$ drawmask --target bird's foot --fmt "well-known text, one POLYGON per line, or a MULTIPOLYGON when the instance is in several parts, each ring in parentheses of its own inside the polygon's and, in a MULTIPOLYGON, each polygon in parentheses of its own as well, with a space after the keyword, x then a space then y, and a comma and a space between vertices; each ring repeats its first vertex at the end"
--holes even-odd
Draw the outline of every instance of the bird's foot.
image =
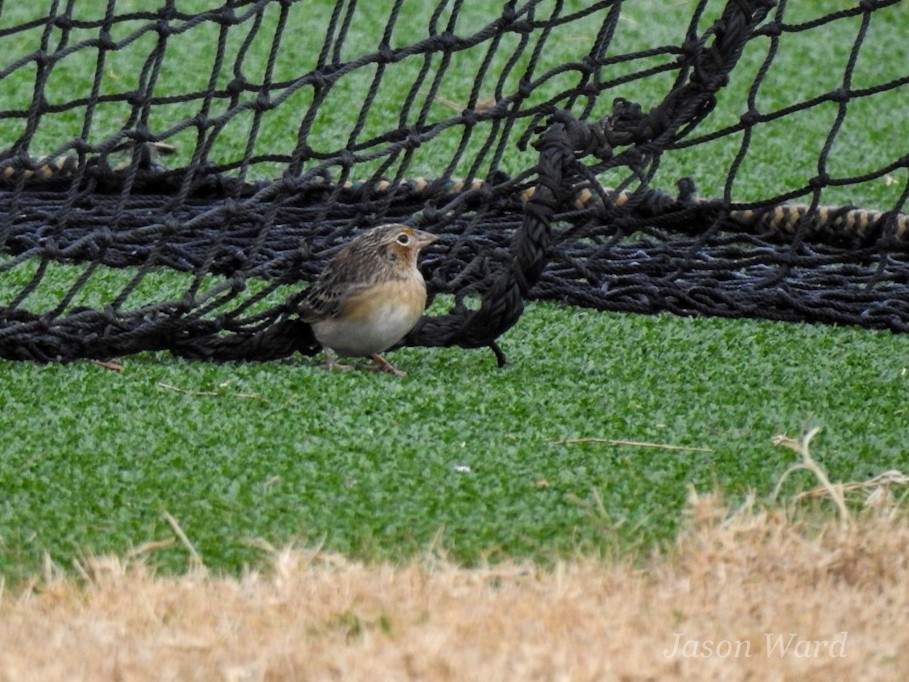
POLYGON ((377 367, 371 368, 375 371, 387 372, 399 377, 403 377, 408 376, 406 372, 396 367, 376 353, 370 357, 377 363, 377 367))
POLYGON ((340 371, 351 371, 356 368, 352 365, 340 363, 330 354, 326 353, 326 357, 324 366, 327 370, 331 371, 335 370, 340 371))

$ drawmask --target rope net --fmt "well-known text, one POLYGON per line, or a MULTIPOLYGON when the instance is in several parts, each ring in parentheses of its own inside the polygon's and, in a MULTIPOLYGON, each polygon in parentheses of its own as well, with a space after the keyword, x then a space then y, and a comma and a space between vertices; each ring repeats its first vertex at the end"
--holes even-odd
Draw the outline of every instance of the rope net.
POLYGON ((896 27, 907 25, 909 9, 897 1, 792 3, 761 0, 701 1, 682 8, 657 2, 512 0, 492 9, 461 0, 315 3, 291 0, 159 1, 121 0, 20 3, 0 2, 0 357, 41 361, 108 358, 149 350, 212 360, 263 360, 320 350, 309 327, 295 316, 301 293, 341 245, 367 227, 401 221, 441 236, 420 261, 434 306, 404 341, 408 345, 490 347, 504 361, 495 340, 519 319, 525 300, 546 299, 599 309, 851 324, 902 332, 909 328, 909 219, 902 213, 909 189, 902 111, 909 86, 909 48, 896 27))

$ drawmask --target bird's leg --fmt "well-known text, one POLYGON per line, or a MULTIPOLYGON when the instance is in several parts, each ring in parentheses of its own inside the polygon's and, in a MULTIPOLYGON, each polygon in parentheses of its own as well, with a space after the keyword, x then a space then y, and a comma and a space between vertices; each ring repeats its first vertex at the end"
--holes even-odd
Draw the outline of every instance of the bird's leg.
POLYGON ((324 348, 325 358, 325 368, 328 370, 350 371, 354 369, 353 365, 343 364, 338 362, 333 351, 326 347, 324 348))
POLYGON ((379 366, 373 369, 377 371, 387 372, 399 377, 407 376, 406 372, 397 368, 378 354, 373 354, 370 356, 379 366))

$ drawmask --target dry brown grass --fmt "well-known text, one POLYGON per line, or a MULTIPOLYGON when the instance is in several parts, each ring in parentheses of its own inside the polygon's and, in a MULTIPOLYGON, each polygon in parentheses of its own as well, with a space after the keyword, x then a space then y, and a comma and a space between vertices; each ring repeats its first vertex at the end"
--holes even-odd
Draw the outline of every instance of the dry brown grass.
POLYGON ((0 680, 457 680, 832 679, 894 680, 909 667, 909 523, 889 505, 879 505, 846 524, 798 522, 782 510, 759 511, 749 506, 731 514, 716 496, 691 496, 688 527, 669 554, 653 557, 645 567, 581 558, 545 570, 533 565, 513 564, 467 570, 430 558, 400 566, 362 564, 324 553, 289 550, 274 553, 272 569, 237 579, 210 577, 202 569, 181 577, 156 577, 144 566, 109 557, 86 562, 82 579, 52 575, 0 601, 0 680), (845 643, 833 651, 822 645, 768 655, 766 635, 807 640, 841 641, 845 631, 845 643), (678 632, 684 642, 698 639, 700 655, 712 640, 714 656, 670 656, 678 632))
POLYGON ((65 576, 52 566, 30 586, 0 596, 0 680, 655 680, 901 679, 909 664, 909 521, 889 489, 906 482, 905 476, 887 476, 859 486, 832 485, 808 453, 812 432, 800 441, 778 440, 801 455, 800 468, 814 472, 827 494, 838 514, 833 520, 778 507, 757 509, 752 502, 731 512, 717 495, 690 495, 687 524, 673 548, 641 565, 581 557, 549 568, 517 563, 468 570, 431 556, 399 566, 359 563, 319 551, 274 550, 270 568, 238 579, 208 576, 188 540, 172 518, 175 535, 187 548, 192 569, 184 576, 156 577, 141 560, 98 557, 79 566, 80 579, 65 576), (864 510, 857 514, 846 505, 848 493, 864 493, 864 510))

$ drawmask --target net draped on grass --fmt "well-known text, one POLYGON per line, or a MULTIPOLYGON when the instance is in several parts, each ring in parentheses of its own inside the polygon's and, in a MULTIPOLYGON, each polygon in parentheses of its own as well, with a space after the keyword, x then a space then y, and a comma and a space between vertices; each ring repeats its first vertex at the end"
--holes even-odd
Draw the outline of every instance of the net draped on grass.
POLYGON ((364 228, 396 220, 441 235, 422 260, 431 296, 451 296, 449 312, 424 318, 403 342, 410 345, 490 347, 505 361, 494 340, 518 320, 527 299, 550 299, 598 309, 847 323, 904 332, 909 324, 909 220, 902 212, 909 188, 900 112, 909 81, 899 29, 909 17, 899 2, 801 3, 742 0, 664 7, 665 3, 525 1, 485 10, 459 1, 433 4, 228 0, 221 5, 160 0, 157 7, 126 0, 54 2, 48 5, 0 3, 0 82, 0 357, 43 361, 115 357, 151 349, 216 360, 263 360, 319 350, 308 326, 295 316, 300 293, 341 245, 364 228))

